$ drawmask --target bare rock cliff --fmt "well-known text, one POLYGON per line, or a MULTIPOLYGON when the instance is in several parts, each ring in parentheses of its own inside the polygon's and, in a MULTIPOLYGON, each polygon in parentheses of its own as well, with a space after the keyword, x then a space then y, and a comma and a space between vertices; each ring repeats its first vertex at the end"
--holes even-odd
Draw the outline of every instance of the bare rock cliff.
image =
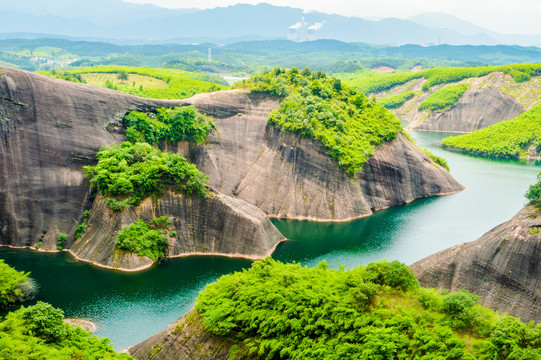
POLYGON ((454 193, 463 189, 447 171, 433 163, 424 152, 400 134, 394 141, 380 145, 356 178, 352 180, 325 151, 318 141, 282 131, 267 123, 268 113, 280 105, 276 100, 252 96, 239 91, 228 91, 219 93, 201 94, 185 101, 213 116, 218 129, 209 135, 206 144, 195 149, 191 155, 192 160, 200 170, 209 175, 210 185, 221 192, 241 199, 255 205, 271 216, 326 221, 342 221, 369 215, 372 211, 406 203, 417 198, 454 193))
POLYGON ((149 258, 114 249, 117 231, 139 219, 149 222, 154 218, 165 216, 172 222, 171 231, 175 231, 177 235, 169 239, 166 251, 167 257, 173 257, 204 254, 211 255, 224 255, 257 259, 270 255, 277 244, 285 239, 260 209, 241 200, 232 198, 222 194, 211 194, 206 198, 177 194, 169 191, 155 201, 148 197, 139 207, 131 207, 121 212, 113 212, 108 208, 103 197, 98 196, 93 204, 87 224, 87 229, 81 238, 74 243, 70 250, 78 259, 91 262, 99 265, 122 270, 141 270, 153 264, 149 258))
POLYGON ((474 242, 461 244, 422 259, 411 266, 422 286, 443 288, 452 290, 465 289, 476 293, 480 296, 482 304, 500 312, 506 312, 526 322, 532 321, 541 322, 541 264, 539 260, 541 256, 541 217, 538 210, 530 205, 523 209, 511 220, 496 227, 474 242))
POLYGON ((54 249, 58 232, 73 232, 75 225, 73 218, 80 219, 88 198, 88 182, 84 178, 80 166, 92 163, 99 148, 121 140, 113 131, 127 112, 137 109, 143 110, 160 106, 167 106, 173 102, 144 99, 89 85, 72 83, 24 71, 4 67, 0 67, 0 104, 0 245, 32 246, 42 240, 44 249, 54 249))

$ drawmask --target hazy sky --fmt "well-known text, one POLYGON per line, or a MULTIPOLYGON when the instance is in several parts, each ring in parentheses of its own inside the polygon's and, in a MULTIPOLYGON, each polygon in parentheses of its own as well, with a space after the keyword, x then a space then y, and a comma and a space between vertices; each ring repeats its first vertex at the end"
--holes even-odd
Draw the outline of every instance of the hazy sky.
MULTIPOLYGON (((265 2, 276 5, 287 6, 330 13, 368 18, 377 17, 398 17, 403 18, 425 12, 444 12, 456 16, 492 30, 509 34, 541 34, 541 0, 288 0, 266 0, 265 2)), ((240 1, 230 0, 123 0, 128 2, 139 3, 151 3, 159 6, 173 8, 212 8, 218 6, 226 6, 238 3, 256 4, 262 2, 257 0, 244 0, 240 1)))

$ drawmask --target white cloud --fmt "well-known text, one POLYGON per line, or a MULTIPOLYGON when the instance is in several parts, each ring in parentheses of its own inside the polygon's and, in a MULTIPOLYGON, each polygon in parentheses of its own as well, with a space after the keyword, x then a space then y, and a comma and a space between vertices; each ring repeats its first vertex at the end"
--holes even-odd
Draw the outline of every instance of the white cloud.
POLYGON ((308 27, 308 30, 318 31, 319 30, 323 27, 324 23, 325 22, 318 22, 308 27))

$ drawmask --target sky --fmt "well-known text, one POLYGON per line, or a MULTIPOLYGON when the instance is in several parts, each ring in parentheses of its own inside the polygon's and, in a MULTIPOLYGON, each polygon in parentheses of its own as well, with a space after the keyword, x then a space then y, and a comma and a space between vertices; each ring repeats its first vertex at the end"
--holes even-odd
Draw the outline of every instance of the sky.
MULTIPOLYGON (((309 11, 314 10, 322 12, 365 18, 372 18, 395 17, 404 18, 426 12, 443 12, 474 23, 488 29, 506 34, 541 34, 541 0, 267 0, 263 1, 274 5, 295 7, 309 11)), ((258 4, 262 0, 244 0, 240 1, 230 0, 123 0, 134 3, 148 3, 167 8, 197 8, 202 9, 233 5, 237 3, 258 4)))

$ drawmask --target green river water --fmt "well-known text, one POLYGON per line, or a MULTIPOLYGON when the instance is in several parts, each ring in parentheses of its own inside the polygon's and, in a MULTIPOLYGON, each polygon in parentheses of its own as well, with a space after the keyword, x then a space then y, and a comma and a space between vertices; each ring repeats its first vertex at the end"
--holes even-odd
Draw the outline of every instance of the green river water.
MULTIPOLYGON (((493 227, 511 218, 526 202, 523 195, 530 184, 534 183, 541 168, 538 164, 514 161, 496 161, 449 152, 436 147, 433 143, 450 134, 418 132, 412 134, 419 145, 448 160, 453 176, 468 189, 454 195, 416 200, 409 204, 380 211, 369 217, 345 223, 323 223, 304 221, 272 220, 290 241, 280 244, 272 257, 284 261, 296 261, 311 267, 324 259, 335 269, 341 263, 349 268, 383 258, 394 259, 410 264, 428 255, 460 243, 474 240, 493 227)), ((19 270, 30 271, 40 287, 37 296, 27 303, 32 304, 41 299, 65 310, 66 316, 83 318, 95 322, 97 326, 96 335, 110 338, 117 350, 134 344, 161 330, 192 308, 198 292, 207 284, 222 275, 248 267, 251 261, 221 257, 195 257, 171 259, 140 273, 125 273, 103 269, 73 260, 68 253, 40 253, 30 250, 0 248, 0 257, 19 270)))

